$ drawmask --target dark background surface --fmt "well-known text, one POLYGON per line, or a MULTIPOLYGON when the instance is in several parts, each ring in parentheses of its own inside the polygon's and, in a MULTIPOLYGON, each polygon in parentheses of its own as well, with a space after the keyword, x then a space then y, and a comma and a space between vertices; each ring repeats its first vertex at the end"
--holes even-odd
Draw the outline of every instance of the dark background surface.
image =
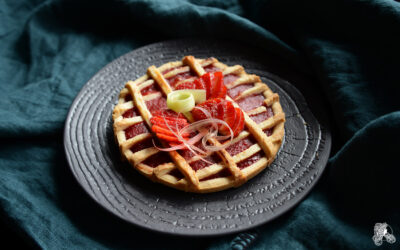
MULTIPOLYGON (((384 243, 383 248, 398 248, 400 227, 399 200, 397 192, 400 188, 399 175, 400 107, 398 74, 400 53, 400 4, 390 0, 355 0, 297 1, 293 0, 245 1, 133 1, 70 1, 10 0, 0 2, 0 134, 2 142, 0 146, 0 200, 2 217, 29 242, 46 249, 71 248, 130 248, 134 236, 136 247, 161 244, 178 248, 185 244, 222 249, 247 242, 245 238, 255 239, 253 248, 371 249, 375 247, 371 239, 375 222, 386 222, 391 225, 398 239, 395 245, 384 243), (84 84, 102 67, 119 56, 143 45, 170 39, 204 36, 242 41, 275 55, 289 68, 293 68, 314 80, 310 89, 317 87, 326 101, 334 135, 334 148, 324 176, 310 195, 294 209, 277 220, 260 227, 244 236, 238 235, 209 239, 176 239, 158 236, 156 241, 151 233, 139 231, 112 218, 87 197, 74 180, 65 161, 62 145, 62 132, 66 115, 73 99, 84 84)), ((5 230, 3 239, 9 241, 9 230, 5 230)), ((19 239, 12 244, 21 244, 19 239)))

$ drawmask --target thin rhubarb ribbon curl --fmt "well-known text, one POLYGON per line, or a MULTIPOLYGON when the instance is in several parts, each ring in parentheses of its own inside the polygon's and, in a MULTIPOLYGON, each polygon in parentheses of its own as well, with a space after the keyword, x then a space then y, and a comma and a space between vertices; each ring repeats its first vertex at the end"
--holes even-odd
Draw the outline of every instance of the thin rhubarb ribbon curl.
POLYGON ((213 118, 208 110, 201 107, 195 107, 203 112, 207 118, 205 119, 194 122, 180 129, 176 125, 175 130, 166 122, 165 116, 163 117, 167 127, 178 139, 182 144, 166 148, 161 148, 155 145, 154 139, 153 142, 154 147, 161 151, 166 151, 166 152, 178 150, 187 149, 191 151, 195 156, 200 156, 200 159, 210 164, 213 164, 203 158, 207 156, 213 152, 218 151, 227 147, 231 145, 234 135, 233 131, 227 123, 221 119, 213 118), (225 126, 229 128, 230 135, 218 136, 218 125, 225 126), (229 139, 229 141, 217 146, 211 145, 207 143, 210 139, 215 139, 218 141, 229 139), (192 134, 192 132, 197 133, 193 138, 185 139, 182 135, 187 133, 192 134), (205 151, 194 145, 201 140, 204 150, 205 151))

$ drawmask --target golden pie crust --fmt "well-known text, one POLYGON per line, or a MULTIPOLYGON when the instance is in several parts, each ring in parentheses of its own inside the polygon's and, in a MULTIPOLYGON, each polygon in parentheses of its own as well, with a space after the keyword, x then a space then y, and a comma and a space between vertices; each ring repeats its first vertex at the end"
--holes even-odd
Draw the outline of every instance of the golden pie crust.
MULTIPOLYGON (((255 75, 246 73, 243 67, 239 65, 229 67, 214 58, 197 59, 192 56, 185 56, 182 61, 170 62, 159 67, 151 66, 147 69, 147 74, 134 81, 128 81, 120 93, 118 102, 113 111, 113 122, 114 133, 123 159, 128 161, 138 171, 153 181, 158 182, 177 189, 189 192, 203 193, 214 192, 240 186, 248 180, 256 175, 272 163, 281 145, 283 138, 285 117, 277 93, 273 93, 270 88, 255 75), (152 115, 146 105, 146 101, 166 95, 173 90, 168 80, 177 75, 192 71, 195 76, 182 80, 173 86, 178 86, 182 82, 189 81, 206 73, 206 69, 212 67, 223 72, 224 76, 235 76, 234 81, 226 85, 228 90, 241 85, 252 86, 246 89, 233 99, 227 95, 226 99, 231 100, 239 108, 238 101, 256 95, 260 95, 264 97, 263 105, 244 112, 245 120, 245 129, 233 140, 232 144, 251 136, 255 139, 255 143, 241 152, 231 156, 225 148, 217 152, 221 161, 196 171, 189 165, 199 157, 195 156, 190 159, 186 159, 177 151, 168 152, 171 161, 154 167, 144 164, 145 160, 155 154, 159 153, 158 149, 152 146, 142 149, 134 153, 130 150, 137 144, 154 136, 150 133, 140 133, 127 140, 125 130, 129 127, 138 123, 144 122, 149 129, 151 126, 150 119, 152 115), (268 107, 273 112, 272 116, 263 121, 256 123, 251 117, 266 111, 268 107), (238 164, 258 153, 263 155, 243 169, 239 168, 238 164), (158 91, 147 95, 142 95, 141 90, 154 84, 158 85, 158 91), (122 115, 135 107, 138 112, 137 116, 126 118, 122 115), (180 171, 182 178, 173 175, 173 171, 180 171), (229 175, 217 175, 223 171, 229 171, 229 175)), ((219 145, 218 141, 214 140, 209 143, 219 145)))

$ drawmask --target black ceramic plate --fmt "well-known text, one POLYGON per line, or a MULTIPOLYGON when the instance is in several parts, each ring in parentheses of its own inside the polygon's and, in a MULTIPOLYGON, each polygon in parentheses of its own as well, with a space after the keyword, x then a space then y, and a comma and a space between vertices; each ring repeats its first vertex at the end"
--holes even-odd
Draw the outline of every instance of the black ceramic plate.
POLYGON ((287 211, 301 200, 313 187, 322 173, 329 155, 331 140, 329 132, 321 119, 316 120, 299 91, 286 81, 271 74, 263 63, 260 53, 241 45, 222 41, 206 40, 178 40, 152 44, 133 51, 113 61, 97 73, 82 89, 71 106, 65 125, 64 145, 70 167, 78 182, 96 202, 117 216, 136 225, 152 230, 180 235, 217 235, 237 232, 254 227, 269 221, 287 211), (114 139, 111 116, 119 93, 126 81, 135 79, 145 74, 147 67, 151 65, 159 66, 169 61, 176 61, 189 54, 199 58, 216 57, 222 62, 229 65, 242 64, 247 72, 259 75, 270 87, 275 92, 279 93, 282 106, 286 117, 284 142, 274 162, 265 170, 239 188, 208 194, 193 194, 180 191, 152 182, 132 169, 127 163, 122 162, 114 139))

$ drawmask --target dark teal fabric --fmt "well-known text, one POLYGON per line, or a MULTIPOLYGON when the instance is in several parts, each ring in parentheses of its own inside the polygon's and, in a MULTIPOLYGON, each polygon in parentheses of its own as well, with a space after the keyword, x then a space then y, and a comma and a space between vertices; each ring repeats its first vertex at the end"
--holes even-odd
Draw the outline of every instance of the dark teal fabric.
POLYGON ((378 222, 388 222, 398 240, 393 246, 384 241, 383 248, 400 248, 400 209, 398 192, 400 188, 400 75, 400 3, 390 0, 333 0, 205 1, 139 1, 117 0, 80 1, 2 0, 0 6, 0 217, 31 244, 46 249, 192 248, 233 249, 251 248, 258 249, 365 249, 376 248, 371 238, 374 224, 378 222), (73 99, 85 82, 106 64, 121 55, 141 46, 159 41, 184 37, 210 37, 237 40, 262 48, 280 58, 289 66, 314 79, 328 104, 327 112, 332 118, 334 148, 326 172, 312 193, 294 209, 272 222, 243 234, 212 238, 180 238, 144 231, 118 220, 101 209, 85 194, 72 177, 64 156, 62 135, 65 118, 73 99))

